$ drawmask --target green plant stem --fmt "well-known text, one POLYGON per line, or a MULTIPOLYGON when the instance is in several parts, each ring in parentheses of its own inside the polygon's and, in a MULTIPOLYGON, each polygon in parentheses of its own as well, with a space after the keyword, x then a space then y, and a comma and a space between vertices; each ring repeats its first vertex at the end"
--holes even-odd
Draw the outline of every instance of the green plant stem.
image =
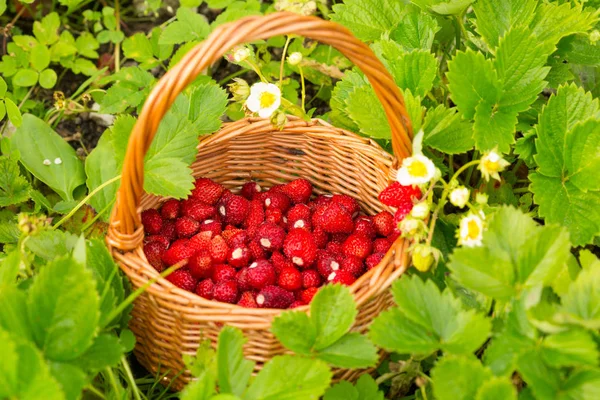
POLYGON ((120 391, 118 386, 114 375, 111 368, 106 368, 105 371, 108 376, 110 383, 113 388, 113 389, 115 392, 115 398, 119 398, 120 396, 120 391))
POLYGON ((235 78, 244 74, 249 70, 245 69, 241 69, 241 70, 234 72, 228 75, 220 81, 218 83, 219 86, 223 86, 226 83, 234 78, 235 78))
POLYGON ((246 61, 257 75, 258 75, 262 82, 269 83, 267 79, 264 76, 258 67, 259 66, 255 64, 251 61, 247 59, 246 61))
MULTIPOLYGON (((115 73, 118 73, 120 69, 120 43, 116 43, 115 46, 114 56, 115 62, 115 73)), ((115 8, 116 28, 117 32, 121 31, 120 22, 120 7, 119 0, 115 0, 115 8)))
POLYGON ((85 231, 91 227, 103 214, 113 206, 116 200, 116 198, 110 202, 88 222, 81 228, 81 232, 85 234, 85 231))
POLYGON ((135 382, 135 380, 131 371, 129 364, 124 356, 121 357, 121 362, 126 373, 126 376, 129 384, 133 391, 136 400, 141 400, 141 397, 139 393, 139 390, 135 382))
POLYGON ((25 6, 21 8, 21 9, 10 22, 7 26, 11 26, 15 24, 21 16, 27 9, 25 6))
POLYGON ((280 64, 280 69, 279 86, 281 89, 282 84, 284 68, 286 53, 291 40, 291 35, 288 35, 283 49, 282 56, 280 64))
POLYGON ((305 114, 306 113, 305 106, 306 90, 305 87, 305 81, 302 67, 299 64, 298 66, 299 70, 301 79, 301 91, 302 89, 301 96, 301 102, 302 110, 305 114))
POLYGON ((105 182, 99 186, 91 192, 81 201, 66 215, 58 222, 51 229, 56 229, 61 226, 64 222, 70 218, 84 205, 96 194, 107 186, 121 179, 121 175, 119 175, 105 182))
POLYGON ((527 193, 531 190, 527 187, 525 187, 521 188, 513 189, 513 193, 518 194, 523 193, 527 193))
POLYGON ((84 389, 92 393, 98 397, 104 399, 105 397, 103 393, 101 392, 91 384, 84 389))
MULTIPOLYGON (((474 168, 470 170, 469 169, 465 182, 468 185, 470 183, 472 176, 474 168)), ((471 162, 479 158, 479 152, 476 150, 473 154, 472 160, 471 162)))
POLYGON ((19 110, 29 98, 31 95, 35 87, 36 86, 32 86, 27 93, 24 98, 23 98, 19 104, 19 110))

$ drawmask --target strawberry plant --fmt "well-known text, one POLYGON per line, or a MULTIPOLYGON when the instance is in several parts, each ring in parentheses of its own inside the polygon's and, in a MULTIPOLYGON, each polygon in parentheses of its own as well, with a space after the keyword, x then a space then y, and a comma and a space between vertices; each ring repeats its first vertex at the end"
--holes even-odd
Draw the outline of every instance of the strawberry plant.
POLYGON ((0 339, 0 399, 76 399, 80 398, 189 399, 597 399, 600 392, 600 250, 600 153, 600 2, 596 0, 349 0, 329 2, 318 0, 190 0, 172 1, 0 0, 2 33, 0 69, 0 339), (151 374, 138 364, 133 351, 136 336, 127 328, 133 302, 152 282, 134 291, 103 243, 120 184, 127 144, 141 108, 160 77, 221 25, 251 15, 269 14, 277 10, 313 15, 342 24, 375 52, 402 93, 414 133, 412 155, 400 161, 392 183, 377 197, 389 209, 368 216, 350 196, 317 196, 308 180, 298 179, 275 186, 252 181, 230 191, 210 180, 191 175, 200 137, 218 131, 223 123, 248 116, 266 118, 282 129, 291 115, 305 119, 316 117, 370 139, 391 152, 391 128, 369 79, 335 48, 292 34, 237 46, 195 80, 177 99, 162 121, 144 160, 144 191, 171 199, 141 214, 146 236, 142 249, 149 263, 167 280, 206 299, 253 308, 286 308, 272 321, 271 332, 289 352, 267 361, 254 377, 254 361, 243 356, 244 334, 233 327, 223 327, 214 348, 204 341, 195 353, 182 355, 194 381, 177 393, 166 377, 184 373, 159 364, 151 374), (362 334, 351 331, 358 309, 347 286, 379 263, 399 236, 408 240, 409 269, 391 284, 392 307, 380 313, 362 334), (332 379, 337 368, 374 371, 349 382, 332 379))

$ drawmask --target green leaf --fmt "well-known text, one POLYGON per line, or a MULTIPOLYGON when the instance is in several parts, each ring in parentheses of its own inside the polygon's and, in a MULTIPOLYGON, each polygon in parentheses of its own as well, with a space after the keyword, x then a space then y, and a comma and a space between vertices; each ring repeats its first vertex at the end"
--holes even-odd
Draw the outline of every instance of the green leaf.
POLYGON ((413 3, 426 10, 437 14, 444 15, 458 15, 462 13, 474 0, 413 0, 413 3))
POLYGON ((30 55, 30 59, 31 65, 35 70, 39 72, 47 68, 50 62, 50 53, 47 47, 43 44, 39 44, 31 49, 30 55))
POLYGON ((36 235, 29 237, 26 243, 26 248, 37 256, 47 261, 51 261, 55 259, 71 252, 77 241, 77 236, 74 235, 68 232, 57 230, 45 230, 36 235))
MULTIPOLYGON (((116 136, 110 131, 114 131, 118 125, 120 119, 132 117, 127 116, 117 119, 111 130, 105 132, 94 149, 87 157, 85 163, 85 170, 87 177, 86 184, 90 192, 94 190, 109 180, 119 175, 121 166, 117 163, 116 158, 118 154, 111 141, 111 136, 116 136)), ((108 208, 101 218, 106 222, 110 216, 112 207, 111 205, 115 200, 117 191, 120 185, 120 181, 116 181, 103 188, 90 199, 89 203, 98 213, 108 208)))
POLYGON ((42 44, 46 45, 50 45, 56 42, 59 38, 58 34, 58 30, 60 26, 60 19, 58 13, 52 12, 41 19, 41 21, 35 21, 33 24, 33 32, 38 41, 42 44))
POLYGON ((568 3, 560 4, 543 2, 538 5, 535 16, 530 25, 534 34, 546 43, 553 46, 562 38, 577 33, 584 33, 593 27, 598 20, 598 16, 596 12, 583 10, 583 4, 578 4, 573 7, 568 3))
POLYGON ((391 130, 386 118, 384 109, 371 86, 361 86, 355 88, 348 96, 346 100, 346 113, 359 129, 361 133, 369 137, 384 139, 391 139, 391 130))
POLYGON ((316 330, 316 339, 314 347, 317 350, 321 350, 331 345, 341 338, 350 329, 354 322, 357 312, 354 300, 347 287, 338 284, 334 285, 328 285, 320 289, 314 297, 310 305, 310 315, 316 330))
POLYGON ((9 243, 14 244, 12 243, 17 243, 21 233, 19 229, 17 224, 13 222, 0 222, 0 243, 9 243))
POLYGON ((407 51, 419 49, 426 50, 430 50, 432 46, 435 35, 440 29, 435 18, 422 12, 412 11, 407 13, 394 29, 390 32, 390 38, 401 45, 407 51))
POLYGON ((498 104, 492 104, 482 100, 476 108, 476 112, 474 118, 474 136, 476 148, 482 151, 491 150, 495 148, 501 152, 509 152, 514 139, 515 127, 517 123, 517 113, 508 111, 502 107, 498 107, 498 104))
POLYGON ((569 63, 593 66, 600 64, 600 44, 591 42, 588 36, 582 35, 574 35, 562 39, 558 45, 559 50, 558 52, 563 55, 569 63))
POLYGON ((476 15, 475 23, 478 31, 491 49, 497 48, 499 40, 513 27, 524 26, 528 26, 534 17, 537 4, 537 0, 505 0, 501 2, 494 0, 479 0, 472 5, 476 15))
POLYGON ((448 266, 456 280, 465 287, 502 301, 507 301, 524 289, 550 284, 566 261, 570 250, 570 245, 566 231, 558 226, 539 226, 532 219, 516 209, 509 207, 502 207, 494 215, 483 235, 483 246, 468 248, 457 248, 452 255, 448 266), (520 232, 516 236, 513 232, 520 232))
POLYGON ((213 82, 204 83, 195 87, 190 95, 189 102, 189 107, 188 118, 200 135, 203 135, 215 132, 221 127, 221 117, 225 112, 228 102, 228 97, 226 92, 218 85, 213 82))
POLYGON ((554 367, 594 366, 598 364, 599 353, 596 344, 590 334, 584 331, 578 330, 571 330, 551 335, 545 338, 542 344, 541 355, 547 364, 554 367))
POLYGON ((492 377, 491 372, 481 364, 478 360, 473 357, 465 357, 446 356, 437 362, 431 373, 434 394, 438 400, 467 400, 474 399, 477 392, 484 382, 492 377))
POLYGON ((39 80, 40 86, 41 86, 46 89, 50 89, 54 87, 57 81, 57 77, 56 72, 52 69, 46 69, 40 73, 39 80))
POLYGON ((336 4, 332 6, 333 14, 330 14, 330 19, 334 21, 346 26, 358 38, 364 41, 368 41, 380 39, 384 33, 388 33, 400 22, 405 7, 402 2, 393 0, 347 0, 342 4, 336 4))
POLYGON ((3 15, 6 10, 7 6, 6 4, 6 0, 0 0, 0 16, 3 15))
POLYGON ((123 112, 129 107, 136 107, 144 101, 148 94, 155 79, 149 72, 145 71, 138 67, 126 67, 109 77, 110 80, 118 82, 108 89, 101 103, 99 113, 104 113, 113 114, 123 112))
POLYGON ((361 73, 354 71, 349 71, 345 73, 345 77, 338 82, 333 90, 330 102, 330 106, 332 110, 330 114, 330 118, 334 124, 348 130, 358 132, 359 129, 355 122, 351 119, 346 110, 346 101, 352 96, 354 91, 360 87, 369 85, 361 73))
POLYGON ((393 308, 380 314, 372 324, 368 335, 377 346, 387 349, 392 349, 398 353, 429 354, 435 351, 439 348, 440 344, 438 340, 434 337, 433 332, 409 319, 398 308, 393 308))
POLYGON ((136 118, 130 115, 121 115, 117 116, 113 125, 104 135, 109 134, 108 139, 111 140, 116 162, 119 169, 122 167, 131 133, 137 121, 136 118))
POLYGON ((183 8, 179 8, 177 12, 177 20, 168 25, 164 29, 158 42, 161 45, 172 45, 190 41, 200 41, 206 38, 210 31, 210 27, 206 19, 203 15, 192 12, 188 9, 183 8))
POLYGON ((38 72, 32 69, 25 68, 23 69, 19 69, 13 78, 13 83, 15 86, 28 87, 34 86, 38 80, 38 72))
POLYGON ((244 359, 242 347, 246 340, 240 330, 229 327, 225 327, 220 332, 218 341, 217 350, 218 382, 221 393, 232 393, 240 396, 244 393, 254 367, 254 362, 244 359))
POLYGON ((454 154, 463 153, 472 149, 474 145, 473 134, 473 125, 467 121, 462 120, 456 108, 446 108, 443 104, 437 107, 428 111, 423 123, 424 139, 424 144, 431 147, 448 154, 454 154))
POLYGON ((521 355, 518 360, 518 372, 522 375, 523 379, 535 394, 535 398, 542 399, 556 398, 560 388, 560 376, 558 370, 548 367, 543 361, 540 354, 534 349, 521 355))
POLYGON ((12 124, 16 127, 18 128, 21 126, 22 122, 22 116, 19 107, 10 99, 5 97, 4 102, 6 107, 6 111, 9 119, 12 124))
POLYGON ((8 253, 8 254, 0 266, 0 287, 4 286, 13 285, 16 281, 19 271, 21 264, 21 255, 18 249, 8 253))
POLYGON ((216 352, 212 347, 210 340, 203 340, 199 345, 194 357, 184 354, 183 359, 187 368, 189 369, 193 376, 198 377, 202 376, 205 373, 211 376, 212 380, 215 381, 217 376, 217 357, 216 352))
POLYGON ((53 362, 49 362, 48 364, 51 373, 54 378, 59 384, 67 399, 78 399, 80 398, 85 387, 88 382, 88 378, 84 372, 77 367, 67 363, 53 362))
POLYGON ((96 50, 99 48, 99 44, 95 37, 91 33, 87 32, 83 32, 75 41, 75 45, 79 54, 85 57, 93 59, 97 59, 99 56, 96 50))
POLYGON ((317 400, 323 395, 330 384, 332 373, 325 363, 321 361, 285 355, 275 357, 269 361, 254 379, 244 397, 245 400, 294 400, 298 399, 309 400, 317 400))
POLYGON ((20 174, 20 170, 17 161, 7 156, 0 156, 0 206, 5 207, 10 205, 22 203, 30 198, 29 193, 31 189, 31 186, 27 180, 20 174))
POLYGON ((0 396, 3 398, 8 398, 8 396, 14 394, 17 390, 17 369, 19 356, 17 352, 17 346, 6 331, 0 329, 0 352, 3 356, 3 361, 0 365, 0 396))
POLYGON ((329 363, 334 366, 344 368, 363 368, 375 366, 378 360, 377 348, 373 344, 367 337, 355 332, 342 336, 338 341, 327 347, 318 351, 317 357, 329 363))
POLYGON ((72 147, 48 125, 42 120, 27 113, 23 118, 23 123, 16 131, 11 139, 12 144, 20 151, 22 164, 37 178, 52 188, 65 200, 69 201, 73 200, 73 190, 85 182, 85 176, 83 166, 72 147), (43 165, 46 159, 51 160, 51 165, 43 165), (54 161, 60 159, 59 165, 54 161))
POLYGON ((580 399, 593 400, 600 396, 600 370, 596 368, 595 369, 579 370, 572 373, 562 386, 560 399, 578 400, 580 399))
POLYGON ((171 196, 177 198, 185 198, 192 192, 194 179, 191 174, 191 169, 182 161, 178 158, 156 158, 145 163, 144 184, 144 190, 149 193, 161 196, 171 196))
POLYGON ((323 398, 323 400, 359 400, 359 395, 358 391, 349 381, 341 381, 328 389, 323 398))
POLYGON ((261 15, 261 0, 248 0, 242 1, 238 0, 235 1, 223 11, 219 14, 215 20, 211 25, 212 29, 224 23, 236 21, 244 17, 254 15, 261 15))
POLYGON ((589 329, 600 330, 600 265, 596 263, 595 265, 584 269, 580 272, 575 282, 571 284, 567 293, 562 298, 562 304, 560 311, 566 321, 570 323, 579 325, 589 329))
POLYGON ((26 293, 13 286, 4 285, 0 291, 0 299, 3 305, 0 311, 0 329, 3 329, 15 336, 24 340, 32 341, 32 331, 29 320, 27 316, 27 312, 26 293))
POLYGON ((120 361, 123 354, 123 349, 117 337, 113 334, 102 333, 97 336, 90 347, 80 356, 72 362, 82 369, 95 374, 104 369, 116 366, 120 361))
POLYGON ((215 392, 215 382, 208 373, 203 373, 195 380, 189 383, 184 389, 181 393, 181 400, 208 400, 213 398, 212 396, 215 392))
POLYGON ((380 391, 376 382, 371 376, 367 374, 362 374, 356 383, 356 388, 359 394, 358 400, 384 400, 384 392, 380 391))
POLYGON ((65 361, 72 360, 83 354, 90 346, 96 331, 99 318, 99 300, 92 275, 84 266, 67 257, 51 262, 40 271, 29 290, 28 303, 28 312, 35 341, 43 351, 47 358, 56 361, 65 361), (48 293, 54 294, 49 297, 48 293))
POLYGON ((517 400, 517 392, 511 381, 506 378, 494 377, 484 382, 477 392, 476 400, 517 400))
POLYGON ((271 331, 285 347, 299 354, 309 355, 316 339, 316 330, 309 317, 305 312, 292 311, 288 311, 282 313, 273 320, 271 331))
POLYGON ((150 68, 158 64, 158 60, 154 59, 153 49, 150 41, 144 33, 139 32, 129 37, 123 41, 122 46, 125 57, 130 58, 143 64, 143 68, 150 68))
POLYGON ((193 161, 197 152, 196 146, 198 145, 198 133, 188 119, 183 115, 175 111, 171 110, 163 117, 156 134, 145 157, 146 162, 162 160, 172 158, 180 158, 184 163, 189 164, 193 161))

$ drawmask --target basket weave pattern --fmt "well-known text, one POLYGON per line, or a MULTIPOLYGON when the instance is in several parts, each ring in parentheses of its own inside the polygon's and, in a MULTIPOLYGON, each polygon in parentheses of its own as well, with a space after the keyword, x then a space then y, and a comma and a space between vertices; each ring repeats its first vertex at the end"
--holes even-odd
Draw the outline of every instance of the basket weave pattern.
MULTIPOLYGON (((356 197, 365 213, 373 214, 385 208, 377 199, 377 194, 388 185, 390 176, 398 161, 409 153, 411 130, 402 98, 393 80, 367 46, 357 40, 342 26, 312 17, 304 17, 289 13, 277 13, 264 17, 250 17, 219 27, 207 40, 191 50, 181 62, 161 79, 146 102, 131 136, 124 165, 122 182, 111 221, 107 242, 115 259, 137 289, 159 275, 149 264, 142 250, 143 230, 140 221, 140 213, 143 209, 158 207, 165 199, 143 193, 143 159, 160 121, 178 94, 204 69, 237 44, 282 34, 294 33, 320 40, 337 48, 364 71, 381 101, 392 129, 392 146, 397 157, 392 157, 375 142, 316 119, 306 121, 292 116, 282 130, 275 129, 268 120, 249 118, 227 124, 218 132, 203 139, 198 146, 199 152, 192 168, 194 176, 210 178, 235 191, 247 180, 255 180, 264 188, 300 177, 308 179, 313 185, 315 193, 341 193, 356 197)), ((176 287, 164 279, 158 279, 135 303, 130 326, 137 338, 136 355, 142 364, 151 371, 169 372, 168 379, 174 379, 173 387, 180 390, 191 377, 187 372, 177 375, 184 367, 181 354, 194 354, 202 340, 209 339, 214 345, 221 328, 225 323, 240 328, 248 339, 244 349, 248 358, 257 361, 257 369, 274 356, 287 352, 269 331, 271 320, 282 311, 270 309, 249 309, 234 305, 207 300, 176 287)), ((387 288, 403 273, 407 264, 404 241, 399 238, 378 266, 361 277, 350 287, 358 306, 358 315, 353 330, 364 333, 374 317, 392 304, 387 288)), ((361 371, 335 370, 336 379, 355 379, 361 371)))

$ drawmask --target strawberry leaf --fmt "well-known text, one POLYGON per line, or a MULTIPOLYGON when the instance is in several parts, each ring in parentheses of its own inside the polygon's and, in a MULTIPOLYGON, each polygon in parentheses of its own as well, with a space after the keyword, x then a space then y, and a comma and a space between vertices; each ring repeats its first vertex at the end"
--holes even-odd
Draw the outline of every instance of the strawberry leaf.
POLYGON ((435 35, 440 29, 435 18, 427 14, 415 10, 407 13, 397 26, 390 34, 390 38, 402 46, 405 51, 418 50, 416 49, 431 50, 435 35))
POLYGON ((348 96, 346 100, 346 110, 347 114, 359 129, 361 133, 367 136, 383 139, 391 139, 391 130, 386 118, 384 109, 371 86, 361 86, 355 88, 348 96))
POLYGON ((219 388, 221 393, 230 393, 238 395, 243 394, 250 379, 254 366, 254 362, 244 359, 242 346, 247 340, 239 330, 231 327, 226 327, 221 330, 219 335, 217 347, 217 371, 219 388))
POLYGON ((337 367, 346 368, 363 368, 375 366, 378 360, 377 348, 373 344, 367 337, 356 332, 352 332, 345 335, 331 345, 317 352, 317 357, 337 367))
POLYGON ((177 20, 165 27, 157 44, 164 45, 172 45, 193 40, 198 41, 202 40, 208 36, 210 29, 209 25, 206 19, 203 15, 193 12, 183 7, 177 10, 177 20))
POLYGON ((363 86, 367 86, 368 83, 364 76, 360 73, 355 71, 347 71, 343 79, 338 82, 333 90, 330 102, 330 106, 332 110, 330 114, 330 118, 335 125, 351 131, 358 132, 359 129, 355 122, 347 115, 346 107, 347 101, 355 90, 363 86))
POLYGON ((480 361, 473 357, 462 356, 460 357, 447 355, 437 362, 431 373, 433 385, 433 390, 437 400, 462 400, 475 399, 477 392, 484 382, 493 377, 490 370, 481 365, 480 361), (460 374, 456 373, 460 370, 460 374))
POLYGON ((87 349, 85 353, 72 362, 87 372, 97 373, 103 369, 115 366, 119 363, 123 354, 123 350, 117 337, 113 334, 103 333, 94 338, 92 345, 87 349))
POLYGON ((28 200, 30 197, 31 184, 20 174, 20 170, 17 161, 7 156, 0 156, 0 206, 4 207, 15 204, 18 204, 28 200))
POLYGON ((593 366, 597 365, 599 354, 596 344, 590 334, 581 330, 572 330, 557 333, 547 336, 542 343, 541 355, 547 364, 554 367, 562 367, 593 366))
POLYGON ((427 114, 423 123, 424 139, 424 144, 448 154, 453 154, 462 153, 472 149, 474 145, 473 136, 473 125, 467 121, 462 120, 456 108, 447 108, 443 105, 439 105, 438 107, 428 110, 427 114))
POLYGON ((307 314, 303 312, 293 311, 288 311, 281 314, 273 320, 271 330, 280 342, 287 348, 299 354, 309 355, 316 339, 316 332, 315 328, 307 314))
POLYGON ((311 315, 311 319, 315 327, 317 334, 314 347, 317 350, 322 350, 339 340, 350 328, 354 322, 357 312, 354 300, 347 287, 338 284, 334 285, 327 285, 320 289, 314 297, 310 305, 311 315))
POLYGON ((567 293, 562 299, 562 305, 559 311, 559 315, 567 322, 581 326, 588 329, 595 330, 600 329, 600 263, 596 262, 580 272, 576 280, 571 284, 567 293))
POLYGON ((500 2, 493 0, 479 0, 472 5, 476 15, 476 26, 478 31, 491 49, 497 48, 499 39, 513 26, 528 26, 533 19, 537 4, 537 0, 507 0, 500 2))
POLYGON ((483 382, 483 383, 477 392, 476 400, 517 400, 517 392, 511 381, 503 377, 493 377, 483 382))
POLYGON ((346 26, 360 39, 364 41, 368 41, 380 39, 384 33, 389 33, 394 26, 401 20, 405 5, 401 2, 393 0, 347 0, 342 4, 337 4, 332 7, 333 12, 330 16, 332 20, 346 26))

